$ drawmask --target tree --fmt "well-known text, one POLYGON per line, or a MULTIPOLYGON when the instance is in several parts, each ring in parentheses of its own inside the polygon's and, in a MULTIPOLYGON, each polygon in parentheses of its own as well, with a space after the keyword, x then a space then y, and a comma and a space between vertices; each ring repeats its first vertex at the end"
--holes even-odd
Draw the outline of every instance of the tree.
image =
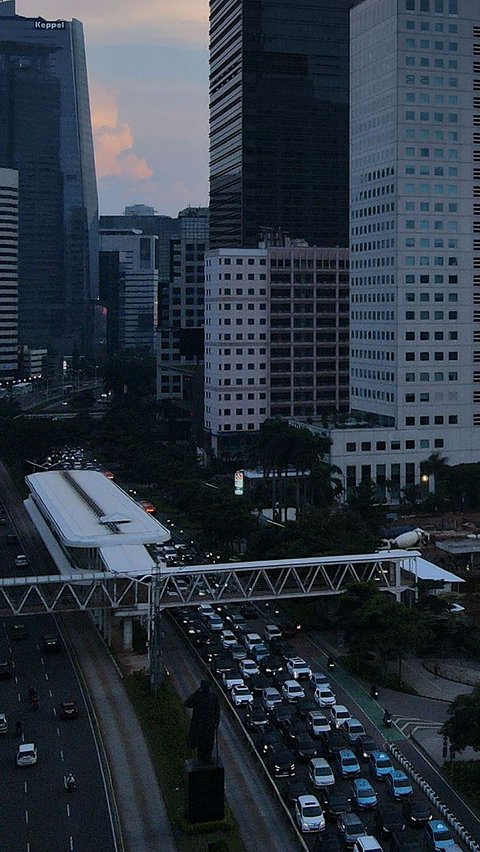
POLYGON ((470 694, 457 696, 448 709, 448 717, 441 729, 442 734, 448 736, 455 751, 462 751, 469 746, 473 747, 475 751, 480 751, 480 685, 477 685, 470 694))

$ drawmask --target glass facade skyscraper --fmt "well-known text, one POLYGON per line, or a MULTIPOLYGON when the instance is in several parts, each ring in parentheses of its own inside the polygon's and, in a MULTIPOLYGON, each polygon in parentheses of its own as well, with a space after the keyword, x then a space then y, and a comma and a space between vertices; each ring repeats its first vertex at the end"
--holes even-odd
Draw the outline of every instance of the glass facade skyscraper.
POLYGON ((319 246, 348 246, 348 170, 349 66, 349 11, 358 0, 210 0, 210 183, 211 247, 256 246, 263 228, 281 228, 295 238, 299 237, 319 246))
POLYGON ((83 29, 79 21, 49 21, 16 15, 14 1, 0 3, 0 166, 18 170, 19 177, 19 342, 31 346, 46 346, 59 355, 70 355, 74 347, 87 355, 93 348, 93 308, 98 295, 98 208, 83 29))

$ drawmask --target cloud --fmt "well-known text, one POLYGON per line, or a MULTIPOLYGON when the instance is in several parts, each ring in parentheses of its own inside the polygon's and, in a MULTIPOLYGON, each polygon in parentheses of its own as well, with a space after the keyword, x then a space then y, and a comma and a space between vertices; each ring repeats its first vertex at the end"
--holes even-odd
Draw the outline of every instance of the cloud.
POLYGON ((98 82, 91 82, 90 91, 92 110, 92 124, 94 139, 97 176, 99 179, 111 176, 121 177, 131 182, 137 182, 145 180, 151 177, 153 173, 145 158, 138 157, 132 150, 134 143, 132 132, 130 127, 127 123, 119 121, 119 113, 115 95, 102 84, 98 82))
MULTIPOLYGON (((208 16, 208 0, 133 0, 115 0, 114 4, 95 0, 78 0, 74 3, 63 0, 42 0, 41 9, 42 16, 47 19, 78 17, 85 23, 88 42, 94 44, 165 44, 198 47, 205 47, 207 40, 208 16)), ((38 17, 38 0, 17 0, 17 14, 38 17)))

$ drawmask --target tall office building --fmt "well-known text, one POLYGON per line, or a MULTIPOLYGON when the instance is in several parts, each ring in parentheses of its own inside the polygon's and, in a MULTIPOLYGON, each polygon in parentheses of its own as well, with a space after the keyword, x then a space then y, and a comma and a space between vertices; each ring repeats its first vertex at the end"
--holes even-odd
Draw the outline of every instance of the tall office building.
POLYGON ((0 166, 19 170, 19 338, 21 343, 35 347, 46 346, 59 355, 71 354, 76 345, 81 352, 90 353, 93 347, 93 306, 98 294, 98 209, 83 30, 80 21, 49 21, 16 15, 13 0, 0 4, 0 166))
POLYGON ((0 167, 0 382, 5 379, 15 378, 18 364, 18 172, 0 167))
POLYGON ((294 238, 303 238, 313 246, 348 246, 348 184, 349 12, 356 0, 210 0, 210 198, 212 247, 257 247, 261 231, 266 227, 280 227, 294 238))

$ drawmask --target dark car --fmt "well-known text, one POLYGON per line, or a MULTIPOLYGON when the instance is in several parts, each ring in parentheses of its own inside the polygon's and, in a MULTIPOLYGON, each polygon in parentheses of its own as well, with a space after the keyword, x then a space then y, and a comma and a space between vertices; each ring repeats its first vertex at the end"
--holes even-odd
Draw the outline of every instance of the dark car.
POLYGON ((254 693, 259 694, 272 685, 271 679, 266 676, 262 674, 252 676, 249 680, 249 685, 252 689, 254 693))
POLYGON ((307 795, 310 793, 309 789, 304 782, 300 781, 293 781, 288 784, 287 794, 288 798, 291 802, 295 802, 300 796, 307 795))
POLYGON ((330 757, 335 758, 339 752, 345 748, 345 740, 342 734, 338 731, 332 731, 322 737, 322 744, 326 754, 330 757))
POLYGON ((217 640, 212 637, 212 641, 208 647, 207 652, 207 662, 211 663, 220 657, 225 656, 225 649, 220 644, 217 640))
POLYGON ((351 808, 351 798, 348 789, 343 787, 338 783, 331 787, 325 787, 321 794, 323 804, 326 817, 333 821, 337 821, 341 814, 350 812, 351 808))
POLYGON ((77 703, 73 700, 67 700, 62 702, 59 706, 58 711, 59 717, 64 720, 78 719, 79 715, 79 709, 77 703))
POLYGON ((403 830, 405 823, 405 818, 401 810, 391 805, 378 807, 374 817, 375 828, 378 836, 386 838, 391 838, 394 833, 403 830))
POLYGON ((373 738, 366 734, 362 735, 353 743, 352 748, 355 753, 360 760, 367 760, 372 752, 379 749, 378 745, 373 738))
POLYGON ((367 833, 363 823, 356 814, 349 812, 344 812, 337 818, 337 828, 339 836, 342 841, 347 847, 351 849, 358 838, 366 835, 367 833))
POLYGON ((390 848, 391 852, 423 852, 424 848, 421 836, 419 836, 419 833, 411 830, 400 831, 393 834, 390 840, 390 848))
POLYGON ((290 652, 294 650, 290 644, 286 640, 279 638, 275 638, 270 641, 270 648, 273 654, 282 658, 283 659, 289 658, 292 654, 290 652), (284 655, 288 652, 287 656, 284 655))
POLYGON ((283 672, 285 669, 285 664, 283 659, 277 656, 269 655, 262 657, 259 661, 259 667, 261 672, 268 675, 276 675, 280 672, 283 672))
POLYGON ((309 697, 307 697, 297 702, 296 707, 296 711, 299 717, 306 720, 308 713, 318 710, 318 706, 314 700, 309 697))
POLYGON ((14 545, 18 544, 18 536, 15 534, 11 533, 6 535, 6 543, 9 545, 14 545))
POLYGON ((241 613, 245 619, 254 618, 258 617, 258 613, 256 608, 253 604, 249 603, 244 603, 240 608, 241 613))
POLYGON ((294 750, 302 761, 307 761, 317 756, 317 745, 313 739, 306 733, 297 733, 293 741, 294 750))
POLYGON ((282 745, 270 745, 267 749, 267 762, 272 774, 276 777, 291 777, 295 775, 296 769, 295 755, 291 750, 282 745))
POLYGON ((12 668, 10 662, 2 660, 0 663, 0 680, 9 680, 12 676, 12 668))
POLYGON ((216 676, 221 676, 225 673, 231 671, 235 667, 235 663, 231 655, 224 655, 217 658, 212 664, 212 669, 216 676))
POLYGON ((290 622, 285 622, 279 625, 283 637, 287 639, 295 637, 300 630, 302 626, 298 624, 294 624, 290 622))
POLYGON ((13 624, 11 631, 11 638, 15 640, 19 640, 27 638, 28 634, 26 626, 24 623, 20 622, 13 624))
POLYGON ((276 687, 281 691, 283 685, 286 681, 291 679, 286 671, 280 670, 273 676, 273 680, 276 687))
POLYGON ((62 646, 60 638, 57 634, 45 634, 42 641, 44 651, 48 652, 55 652, 60 651, 62 646))
POLYGON ((256 730, 267 725, 269 720, 266 712, 263 706, 258 701, 246 707, 245 721, 246 725, 249 730, 256 730))
POLYGON ((294 742, 297 736, 303 734, 307 734, 306 726, 304 721, 299 719, 292 716, 291 718, 286 720, 282 726, 282 730, 286 738, 291 741, 294 742))
POLYGON ((258 750, 261 754, 266 754, 269 746, 273 745, 284 746, 283 736, 277 730, 267 729, 260 732, 257 740, 258 750))
POLYGON ((293 716, 293 710, 291 707, 284 704, 278 703, 272 709, 270 716, 272 723, 281 730, 284 730, 286 725, 288 725, 293 716))
POLYGON ((402 803, 402 811, 406 823, 416 828, 422 828, 432 817, 432 812, 429 804, 426 799, 415 796, 409 799, 405 799, 402 803))

